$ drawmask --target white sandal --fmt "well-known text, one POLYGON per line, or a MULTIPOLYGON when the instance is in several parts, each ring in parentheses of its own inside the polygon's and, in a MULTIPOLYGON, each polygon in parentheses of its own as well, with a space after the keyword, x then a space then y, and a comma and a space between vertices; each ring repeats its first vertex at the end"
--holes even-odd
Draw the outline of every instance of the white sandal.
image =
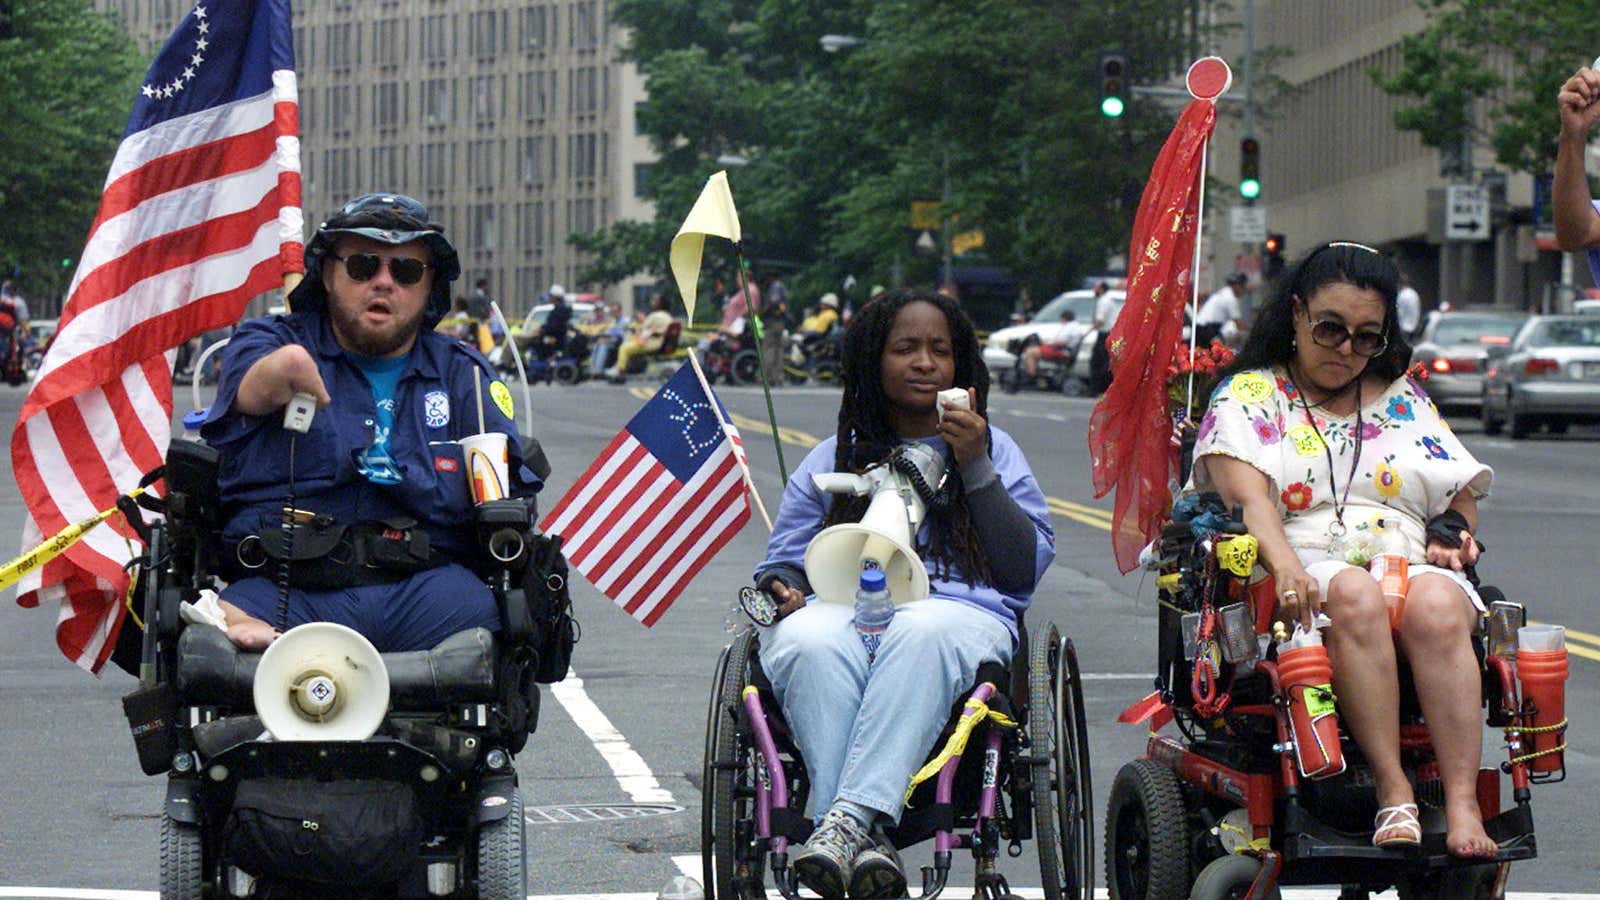
POLYGON ((1373 845, 1382 848, 1402 848, 1421 846, 1422 829, 1418 816, 1418 807, 1415 802, 1380 808, 1376 813, 1373 845), (1378 836, 1386 832, 1401 832, 1380 841, 1378 836))

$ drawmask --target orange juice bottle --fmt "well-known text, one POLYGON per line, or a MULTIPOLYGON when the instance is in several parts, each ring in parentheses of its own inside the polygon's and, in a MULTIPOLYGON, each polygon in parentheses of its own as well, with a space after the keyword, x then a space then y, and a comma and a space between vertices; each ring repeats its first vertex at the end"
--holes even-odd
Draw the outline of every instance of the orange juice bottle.
POLYGON ((1387 606, 1392 630, 1398 631, 1402 620, 1409 579, 1409 563, 1404 550, 1404 540, 1399 531, 1398 524, 1385 521, 1383 525, 1383 552, 1375 556, 1369 564, 1369 571, 1378 582, 1387 606))

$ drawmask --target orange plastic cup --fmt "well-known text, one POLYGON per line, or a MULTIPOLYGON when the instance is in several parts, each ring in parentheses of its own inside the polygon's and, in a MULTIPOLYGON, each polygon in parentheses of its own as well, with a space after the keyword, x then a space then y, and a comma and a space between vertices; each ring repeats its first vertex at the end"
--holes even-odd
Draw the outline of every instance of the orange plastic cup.
POLYGON ((1391 630, 1398 631, 1402 620, 1408 586, 1409 563, 1406 557, 1396 554, 1383 554, 1374 558, 1369 565, 1369 571, 1379 583, 1388 609, 1391 630))
POLYGON ((1290 701, 1291 732, 1296 746, 1296 757, 1301 774, 1314 780, 1340 774, 1345 769, 1331 684, 1331 663, 1325 647, 1318 644, 1291 648, 1280 648, 1278 655, 1278 678, 1290 701))
MULTIPOLYGON (((1547 727, 1557 725, 1565 719, 1564 691, 1569 672, 1568 653, 1564 647, 1556 650, 1518 650, 1516 669, 1525 706, 1533 709, 1529 724, 1535 727, 1547 727)), ((1554 749, 1564 743, 1565 731, 1550 731, 1531 734, 1524 741, 1525 752, 1536 752, 1554 749)), ((1527 763, 1532 771, 1542 773, 1564 769, 1564 753, 1556 752, 1534 757, 1527 763)))

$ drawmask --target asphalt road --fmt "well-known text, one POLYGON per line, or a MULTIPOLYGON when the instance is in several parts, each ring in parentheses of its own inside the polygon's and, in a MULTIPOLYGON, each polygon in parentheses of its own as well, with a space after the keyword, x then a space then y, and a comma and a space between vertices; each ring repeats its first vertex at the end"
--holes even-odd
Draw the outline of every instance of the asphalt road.
MULTIPOLYGON (((699 850, 699 790, 706 700, 734 594, 761 555, 766 531, 755 519, 694 581, 663 620, 648 631, 581 582, 575 590, 584 632, 573 663, 580 680, 546 693, 540 729, 518 761, 530 814, 532 894, 653 893, 699 850)), ((67 663, 53 646, 53 611, 19 609, 9 597, 0 607, 0 894, 21 885, 105 892, 155 890, 161 782, 140 773, 118 700, 134 683, 118 671, 94 680, 67 663)), ((1483 504, 1484 576, 1527 604, 1534 619, 1567 625, 1573 654, 1568 700, 1573 741, 1566 784, 1535 789, 1541 859, 1512 871, 1515 891, 1579 891, 1597 888, 1593 846, 1599 828, 1590 803, 1600 786, 1600 765, 1589 738, 1600 726, 1600 604, 1594 603, 1600 528, 1600 431, 1577 429, 1567 436, 1518 442, 1483 437, 1470 423, 1457 429, 1473 452, 1496 468, 1495 494, 1483 504)), ((1059 553, 1028 614, 1033 628, 1053 619, 1076 643, 1087 679, 1097 831, 1103 829, 1104 797, 1118 768, 1143 750, 1142 729, 1114 724, 1117 712, 1148 691, 1154 660, 1154 588, 1141 573, 1117 574, 1109 550, 1108 500, 1093 499, 1084 439, 1090 401, 1027 393, 992 398, 992 421, 1017 437, 1055 511, 1059 553)), ((544 504, 551 505, 648 394, 644 388, 586 384, 572 389, 534 388, 536 427, 556 469, 544 504)), ((814 388, 786 388, 775 394, 791 470, 814 440, 833 431, 838 393, 814 388)), ((748 388, 720 391, 742 427, 760 491, 774 510, 781 486, 760 392, 748 388)), ((10 492, 0 502, 0 548, 18 546, 22 508, 10 492)), ((1032 852, 1001 865, 1015 887, 1038 889, 1032 852)), ((0 387, 0 421, 14 423, 23 392, 0 387)), ((1502 760, 1496 734, 1486 734, 1486 760, 1502 760)), ((929 854, 920 848, 907 857, 908 868, 927 864, 929 854)))

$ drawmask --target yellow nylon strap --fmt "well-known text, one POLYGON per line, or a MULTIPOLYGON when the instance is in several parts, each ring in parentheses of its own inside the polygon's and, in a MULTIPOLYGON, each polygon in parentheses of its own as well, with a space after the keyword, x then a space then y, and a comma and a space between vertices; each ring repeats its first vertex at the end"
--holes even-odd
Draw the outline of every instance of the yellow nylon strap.
POLYGON ((964 711, 954 731, 939 754, 919 770, 912 778, 905 796, 907 803, 918 785, 937 774, 949 760, 960 757, 964 752, 969 739, 978 724, 986 720, 992 720, 997 725, 1004 728, 1016 728, 1018 723, 1004 714, 989 708, 986 702, 970 697, 964 705, 964 711))

